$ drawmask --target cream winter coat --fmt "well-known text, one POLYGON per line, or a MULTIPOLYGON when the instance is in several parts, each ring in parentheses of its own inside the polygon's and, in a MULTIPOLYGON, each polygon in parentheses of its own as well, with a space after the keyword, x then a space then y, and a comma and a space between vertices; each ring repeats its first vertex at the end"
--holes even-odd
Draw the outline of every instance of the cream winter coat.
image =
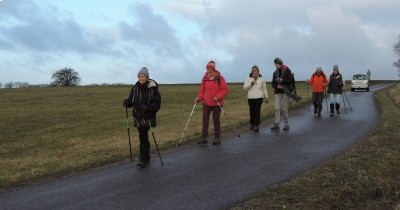
POLYGON ((243 87, 243 89, 248 91, 248 99, 256 99, 263 98, 267 100, 268 100, 268 94, 267 90, 266 81, 264 81, 263 77, 258 77, 255 84, 251 86, 251 82, 255 79, 251 77, 247 77, 245 80, 243 87))

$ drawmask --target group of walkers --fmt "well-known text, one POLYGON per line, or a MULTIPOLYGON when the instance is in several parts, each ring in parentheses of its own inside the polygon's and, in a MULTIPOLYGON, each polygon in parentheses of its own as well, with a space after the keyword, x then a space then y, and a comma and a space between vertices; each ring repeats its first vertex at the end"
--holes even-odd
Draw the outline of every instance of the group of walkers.
MULTIPOLYGON (((127 108, 132 108, 134 124, 138 131, 140 142, 140 148, 139 161, 137 165, 141 167, 146 167, 150 160, 150 146, 148 132, 152 127, 156 127, 156 114, 159 110, 161 106, 161 96, 158 90, 158 86, 157 82, 149 78, 149 73, 147 68, 143 66, 137 74, 138 80, 132 87, 128 98, 123 101, 123 105, 127 108)), ((208 144, 210 114, 212 113, 214 129, 214 138, 211 144, 216 145, 221 144, 221 136, 220 115, 224 105, 224 99, 228 94, 228 86, 225 79, 217 69, 215 61, 209 61, 206 66, 206 71, 201 81, 200 88, 194 102, 197 103, 202 102, 202 127, 201 138, 196 142, 199 144, 208 144)), ((289 131, 289 103, 291 95, 295 88, 295 80, 293 74, 288 66, 284 65, 282 59, 275 57, 274 62, 276 69, 272 76, 272 86, 274 90, 274 99, 275 119, 271 129, 273 131, 280 131, 281 113, 283 113, 283 131, 289 131)), ((330 100, 331 116, 333 116, 335 107, 337 114, 340 114, 340 98, 342 91, 343 81, 336 64, 328 81, 320 66, 306 83, 312 86, 312 96, 314 107, 314 114, 321 116, 322 102, 324 95, 324 91, 327 85, 330 94, 330 100)), ((269 99, 266 82, 260 73, 260 69, 257 65, 253 65, 250 74, 245 80, 243 88, 247 93, 248 102, 250 117, 250 129, 258 133, 260 123, 261 109, 263 102, 268 103, 269 99)))
POLYGON ((342 76, 339 72, 338 66, 334 65, 333 69, 333 73, 330 75, 329 80, 327 78, 321 67, 317 67, 315 72, 311 75, 310 79, 306 81, 307 84, 312 86, 312 99, 314 107, 314 115, 321 116, 322 109, 323 105, 323 99, 327 92, 330 96, 330 116, 334 116, 335 108, 337 114, 340 114, 340 98, 342 94, 343 83, 342 76), (327 86, 327 91, 326 89, 327 86))

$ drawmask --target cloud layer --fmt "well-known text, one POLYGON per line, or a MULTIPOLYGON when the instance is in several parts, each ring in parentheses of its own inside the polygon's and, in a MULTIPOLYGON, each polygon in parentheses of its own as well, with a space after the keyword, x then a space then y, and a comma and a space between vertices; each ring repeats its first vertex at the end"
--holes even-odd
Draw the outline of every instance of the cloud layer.
MULTIPOLYGON (((394 79, 398 74, 392 65, 397 58, 393 51, 393 46, 398 40, 400 27, 396 21, 400 19, 400 14, 395 10, 400 7, 400 2, 388 0, 357 1, 288 1, 282 2, 277 0, 223 1, 156 1, 152 4, 135 1, 128 2, 123 13, 126 18, 115 20, 114 14, 101 12, 97 15, 113 21, 105 24, 104 20, 95 21, 79 18, 85 15, 63 7, 52 1, 38 3, 32 0, 0 1, 0 82, 17 81, 26 81, 33 84, 49 82, 52 72, 67 66, 74 68, 81 74, 83 84, 98 83, 133 83, 136 77, 136 72, 143 66, 149 67, 151 75, 161 83, 188 83, 199 82, 204 70, 205 64, 210 60, 215 60, 218 66, 229 82, 242 82, 252 64, 258 64, 266 75, 272 74, 273 66, 272 60, 277 56, 282 58, 296 74, 297 80, 305 80, 318 65, 330 73, 333 64, 338 64, 345 77, 371 69, 373 79, 394 79)), ((87 8, 87 13, 95 13, 97 8, 87 8)))

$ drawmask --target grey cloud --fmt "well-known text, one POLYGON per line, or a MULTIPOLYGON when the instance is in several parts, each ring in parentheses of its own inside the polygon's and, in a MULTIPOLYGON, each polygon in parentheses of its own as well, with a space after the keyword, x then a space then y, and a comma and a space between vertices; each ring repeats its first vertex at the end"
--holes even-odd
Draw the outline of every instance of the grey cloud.
MULTIPOLYGON (((273 69, 272 59, 276 56, 282 57, 298 74, 299 78, 304 79, 308 77, 310 72, 314 70, 316 66, 322 66, 330 72, 334 63, 338 64, 350 75, 356 71, 364 71, 368 68, 382 70, 382 68, 377 69, 378 63, 383 64, 388 61, 389 53, 377 48, 375 43, 368 37, 362 27, 370 20, 364 17, 371 13, 364 11, 363 15, 353 12, 345 6, 331 2, 327 4, 317 1, 307 4, 303 2, 259 1, 226 1, 216 3, 205 17, 197 16, 193 18, 203 27, 203 32, 206 36, 206 41, 216 49, 222 50, 232 58, 224 67, 228 70, 231 81, 240 81, 252 64, 256 63, 270 73, 273 69), (226 37, 235 41, 231 45, 221 44, 220 40, 226 37), (257 41, 251 40, 251 36, 260 37, 257 41), (298 30, 300 26, 304 27, 304 31, 298 30)), ((373 11, 374 3, 365 7, 377 16, 373 11)), ((385 13, 385 8, 380 7, 381 15, 385 13)), ((397 16, 396 21, 399 16, 393 13, 392 16, 397 16)))
POLYGON ((9 41, 16 44, 6 46, 11 50, 28 50, 47 53, 59 53, 70 52, 82 54, 92 54, 97 53, 110 55, 114 54, 118 55, 118 51, 113 50, 112 47, 115 41, 111 38, 106 36, 92 34, 86 30, 77 22, 72 18, 66 19, 60 19, 59 11, 55 9, 47 10, 44 5, 40 6, 32 1, 21 1, 18 3, 14 3, 8 6, 0 21, 0 43, 6 43, 9 41))
POLYGON ((138 45, 139 45, 146 50, 150 49, 155 52, 156 55, 169 56, 174 57, 182 55, 181 47, 179 42, 175 36, 175 32, 164 18, 160 15, 155 14, 151 7, 147 5, 141 4, 137 4, 132 7, 131 12, 134 17, 137 18, 137 22, 131 23, 124 21, 120 22, 119 26, 123 38, 128 41, 134 41, 138 45))

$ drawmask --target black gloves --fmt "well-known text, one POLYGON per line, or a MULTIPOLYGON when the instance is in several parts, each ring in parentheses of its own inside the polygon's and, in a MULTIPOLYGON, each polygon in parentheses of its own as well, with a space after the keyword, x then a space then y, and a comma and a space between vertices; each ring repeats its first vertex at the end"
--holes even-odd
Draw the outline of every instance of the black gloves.
POLYGON ((339 87, 344 87, 342 86, 344 85, 342 81, 339 85, 339 87))
POLYGON ((127 108, 131 108, 132 106, 132 104, 130 100, 129 99, 125 99, 123 102, 123 106, 127 108))

